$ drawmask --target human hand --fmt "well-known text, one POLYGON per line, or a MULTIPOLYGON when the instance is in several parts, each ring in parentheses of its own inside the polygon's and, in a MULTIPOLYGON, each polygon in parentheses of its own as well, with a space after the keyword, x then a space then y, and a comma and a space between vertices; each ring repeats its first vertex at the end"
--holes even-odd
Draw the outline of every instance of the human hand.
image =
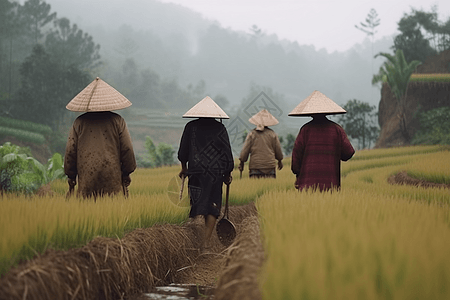
POLYGON ((130 175, 125 175, 127 176, 123 176, 122 179, 122 184, 126 187, 128 187, 131 183, 131 179, 130 175))
POLYGON ((279 160, 278 163, 278 170, 281 170, 283 168, 283 164, 281 160, 279 160))
POLYGON ((182 168, 178 175, 181 179, 182 178, 186 177, 187 169, 183 168, 182 168))
POLYGON ((71 189, 72 189, 74 188, 76 184, 76 180, 68 178, 68 184, 71 189))
POLYGON ((232 178, 231 173, 227 175, 224 175, 223 182, 227 185, 231 184, 232 180, 232 178))
POLYGON ((238 169, 241 173, 244 169, 244 162, 242 161, 240 161, 240 163, 238 167, 238 169))

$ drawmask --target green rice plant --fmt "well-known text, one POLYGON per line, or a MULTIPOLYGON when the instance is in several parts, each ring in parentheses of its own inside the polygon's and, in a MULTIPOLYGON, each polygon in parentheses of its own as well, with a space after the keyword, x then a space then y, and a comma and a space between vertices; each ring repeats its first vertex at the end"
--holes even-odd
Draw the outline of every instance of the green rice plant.
POLYGON ((377 159, 386 157, 390 157, 410 155, 425 153, 430 153, 442 151, 445 146, 435 145, 419 145, 417 146, 397 147, 391 148, 387 148, 364 150, 360 150, 356 151, 355 155, 349 160, 352 162, 359 160, 364 160, 377 159))
POLYGON ((38 133, 42 135, 48 135, 52 133, 52 129, 49 126, 32 122, 23 120, 8 118, 4 117, 0 117, 0 127, 13 128, 38 133))
POLYGON ((409 201, 415 201, 427 203, 438 203, 441 205, 445 205, 450 203, 450 198, 448 189, 440 188, 435 188, 417 187, 406 185, 391 184, 387 181, 389 177, 407 169, 408 164, 405 165, 389 166, 381 168, 362 170, 352 173, 342 179, 341 186, 342 190, 347 189, 358 191, 362 191, 385 197, 396 197, 408 200, 409 201), (365 180, 370 177, 372 182, 365 180))
MULTIPOLYGON (((319 193, 310 191, 269 190, 256 200, 267 260, 261 272, 260 285, 264 299, 446 299, 450 297, 450 291, 447 286, 450 279, 450 258, 447 253, 450 249, 450 198, 448 188, 429 188, 392 184, 387 181, 389 177, 403 171, 420 173, 420 177, 437 182, 449 177, 450 152, 438 147, 407 147, 372 151, 357 152, 355 156, 365 156, 364 159, 351 160, 342 164, 343 176, 340 191, 319 193)), ((288 185, 288 176, 279 176, 288 185)))
POLYGON ((0 127, 0 136, 11 136, 15 137, 19 140, 25 142, 27 142, 39 144, 43 144, 46 140, 44 136, 40 133, 19 129, 1 126, 0 127))
POLYGON ((450 222, 449 205, 425 204, 418 201, 408 201, 402 197, 382 195, 369 191, 346 188, 339 192, 326 192, 322 193, 289 191, 279 192, 268 192, 258 199, 257 203, 265 250, 266 261, 261 273, 260 286, 264 299, 448 299, 450 295, 448 284, 450 277, 450 222))
POLYGON ((107 197, 101 198, 94 202, 90 200, 81 200, 74 197, 67 200, 61 195, 29 198, 21 195, 5 195, 0 202, 0 274, 4 273, 12 266, 21 260, 31 258, 49 248, 66 250, 70 248, 82 246, 97 236, 114 237, 122 237, 125 233, 137 228, 146 228, 158 223, 168 223, 179 224, 186 221, 189 209, 172 204, 165 194, 144 194, 138 195, 130 193, 130 195, 126 200, 123 196, 107 197))
POLYGON ((437 183, 450 184, 450 151, 442 151, 426 157, 422 159, 416 161, 408 167, 407 172, 408 175, 414 178, 437 183))

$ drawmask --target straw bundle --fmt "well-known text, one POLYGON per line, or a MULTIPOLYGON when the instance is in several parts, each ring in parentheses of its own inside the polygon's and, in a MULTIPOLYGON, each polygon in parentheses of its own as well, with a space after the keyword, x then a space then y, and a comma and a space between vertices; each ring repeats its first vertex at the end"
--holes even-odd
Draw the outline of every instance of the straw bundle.
MULTIPOLYGON (((204 232, 202 220, 197 219, 181 226, 166 224, 144 229, 137 229, 125 235, 122 239, 114 238, 97 237, 85 246, 80 248, 67 251, 48 250, 43 255, 39 256, 12 269, 0 279, 0 300, 30 299, 34 300, 47 299, 122 299, 127 296, 148 291, 157 285, 164 285, 175 281, 181 274, 180 270, 188 268, 193 265, 198 255, 204 232)), ((247 216, 256 212, 254 204, 250 206, 236 207, 230 207, 230 220, 238 224, 247 216)), ((223 248, 215 236, 213 241, 215 249, 223 248)))
POLYGON ((258 284, 258 274, 264 260, 264 252, 260 236, 259 224, 257 216, 252 216, 245 219, 238 227, 238 233, 236 241, 228 248, 225 269, 218 283, 214 299, 223 300, 241 299, 256 300, 262 298, 258 284))

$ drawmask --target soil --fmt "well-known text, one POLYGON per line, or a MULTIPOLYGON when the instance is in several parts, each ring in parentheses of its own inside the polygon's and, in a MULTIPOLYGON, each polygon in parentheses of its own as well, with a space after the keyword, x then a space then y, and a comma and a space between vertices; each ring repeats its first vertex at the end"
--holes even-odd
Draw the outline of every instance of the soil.
MULTIPOLYGON (((405 111, 407 132, 410 137, 413 137, 419 128, 419 122, 417 118, 418 112, 427 111, 439 107, 450 106, 450 84, 446 82, 434 82, 430 83, 418 82, 408 84, 407 99, 407 105, 405 111)), ((409 145, 411 143, 405 139, 400 129, 400 121, 397 110, 397 100, 388 85, 384 83, 381 90, 381 98, 379 104, 378 121, 381 129, 376 143, 375 148, 383 148, 409 145)), ((424 63, 417 67, 417 73, 421 74, 438 73, 450 73, 450 50, 446 50, 436 56, 428 58, 424 63)))
POLYGON ((419 187, 434 188, 450 188, 450 184, 443 184, 430 182, 423 180, 418 179, 408 176, 406 171, 403 171, 399 173, 388 178, 388 182, 391 184, 397 184, 410 185, 419 187))

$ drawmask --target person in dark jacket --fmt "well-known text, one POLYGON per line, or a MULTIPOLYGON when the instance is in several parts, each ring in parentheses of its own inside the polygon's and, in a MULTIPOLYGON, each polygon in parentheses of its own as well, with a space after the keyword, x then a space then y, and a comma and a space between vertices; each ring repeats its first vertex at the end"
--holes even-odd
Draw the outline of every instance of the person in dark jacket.
POLYGON ((231 173, 234 167, 234 163, 228 134, 224 125, 214 119, 229 118, 223 110, 209 97, 205 98, 188 111, 183 117, 188 118, 198 118, 187 123, 184 129, 181 139, 178 154, 178 158, 181 163, 180 177, 187 176, 191 208, 189 217, 193 218, 200 215, 205 217, 205 232, 203 246, 208 245, 213 230, 217 219, 220 214, 222 202, 222 187, 223 183, 230 184, 232 180, 231 173))
POLYGON ((95 197, 105 195, 112 195, 122 192, 127 196, 127 188, 131 182, 130 174, 136 169, 136 162, 131 139, 125 120, 119 115, 110 111, 128 107, 132 104, 127 99, 98 77, 73 99, 69 103, 66 108, 72 111, 83 112, 74 122, 68 137, 64 159, 64 167, 65 173, 68 177, 69 191, 73 190, 78 181, 78 188, 77 195, 84 197, 95 197))
POLYGON ((325 115, 346 113, 347 112, 320 92, 316 91, 300 103, 288 116, 311 116, 313 120, 303 125, 295 141, 292 156, 291 170, 296 176, 295 187, 300 190, 312 188, 322 191, 333 189, 340 189, 341 182, 340 177, 340 162, 349 160, 354 155, 355 151, 348 138, 343 128, 339 125, 327 119, 325 115))

